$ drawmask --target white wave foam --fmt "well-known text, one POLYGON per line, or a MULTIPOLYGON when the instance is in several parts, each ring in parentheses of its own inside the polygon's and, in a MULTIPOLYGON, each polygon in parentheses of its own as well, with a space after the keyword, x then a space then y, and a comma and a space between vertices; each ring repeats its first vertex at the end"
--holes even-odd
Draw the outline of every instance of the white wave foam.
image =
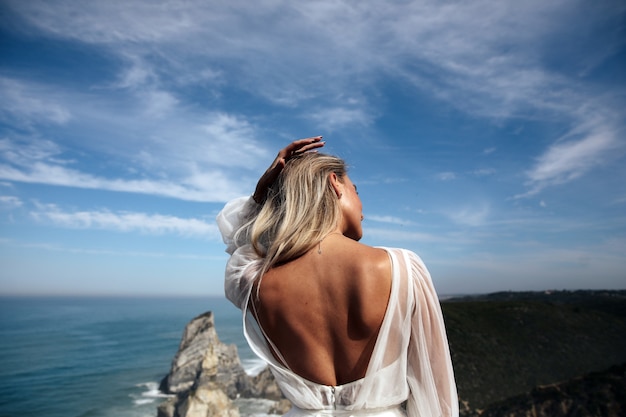
POLYGON ((234 400, 234 404, 238 407, 240 416, 243 417, 270 417, 274 416, 279 417, 279 416, 272 414, 268 414, 268 410, 273 406, 275 402, 271 400, 256 398, 238 398, 234 400))
POLYGON ((247 359, 242 361, 242 365, 246 373, 251 376, 255 376, 259 374, 267 365, 267 363, 261 359, 247 359))
POLYGON ((159 391, 159 384, 156 382, 146 382, 135 385, 138 387, 143 387, 147 390, 143 392, 138 396, 135 394, 129 394, 134 399, 133 402, 136 405, 143 405, 151 403, 158 399, 167 398, 173 397, 173 395, 166 394, 159 391))
POLYGON ((136 399, 132 402, 136 405, 143 405, 152 403, 156 400, 153 398, 149 398, 145 399, 136 399))

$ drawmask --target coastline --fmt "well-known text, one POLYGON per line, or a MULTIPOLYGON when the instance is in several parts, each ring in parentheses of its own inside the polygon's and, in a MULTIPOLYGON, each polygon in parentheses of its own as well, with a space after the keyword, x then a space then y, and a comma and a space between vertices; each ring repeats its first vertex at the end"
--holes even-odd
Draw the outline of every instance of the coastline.
MULTIPOLYGON (((215 312, 215 326, 220 339, 224 344, 235 344, 246 373, 255 374, 264 365, 249 349, 242 335, 240 311, 222 297, 156 297, 0 296, 0 393, 0 407, 6 415, 64 417, 68 415, 114 417, 155 417, 157 405, 168 397, 158 391, 158 383, 166 374, 179 345, 184 327, 194 317, 207 311, 215 312)), ((604 349, 619 349, 626 319, 618 298, 626 295, 626 290, 568 290, 552 292, 506 292, 441 297, 452 349, 458 353, 453 359, 460 384, 476 355, 481 355, 480 367, 475 368, 484 384, 489 383, 489 374, 502 369, 504 378, 512 378, 506 371, 514 365, 521 375, 539 375, 530 365, 548 368, 542 361, 559 361, 550 357, 549 352, 576 359, 571 353, 573 348, 589 350, 587 356, 600 355, 609 356, 604 349), (527 334, 541 342, 527 346, 519 353, 513 353, 505 342, 511 338, 497 328, 501 325, 519 335, 527 334), (550 316, 556 317, 555 326, 578 326, 578 332, 559 333, 553 329, 541 330, 550 316), (460 311, 461 321, 456 323, 454 308, 467 308, 466 303, 489 308, 476 310, 469 317, 464 309, 460 311), (613 304, 594 297, 603 294, 617 294, 613 304), (505 357, 519 358, 519 365, 500 361, 505 357), (546 339, 541 332, 553 333, 562 340, 546 339), (489 340, 499 341, 495 348, 485 344, 489 340), (501 317, 503 323, 492 322, 493 317, 501 317), (533 310, 542 313, 535 320, 533 310), (459 351, 461 340, 465 347, 459 351), (536 356, 523 356, 528 352, 536 356), (471 328, 481 323, 483 327, 471 328), (604 324, 596 324, 601 318, 604 324)), ((265 405, 251 401, 245 407, 257 405, 265 405)), ((588 371, 602 371, 599 366, 588 371)))
POLYGON ((195 316, 209 310, 215 311, 218 316, 216 326, 224 343, 235 344, 246 365, 255 368, 254 356, 241 336, 240 313, 223 297, 139 297, 17 296, 0 296, 0 403, 1 415, 64 417, 68 415, 114 417, 156 417, 156 406, 165 398, 157 389, 160 380, 167 374, 172 358, 177 351, 184 325, 195 316))

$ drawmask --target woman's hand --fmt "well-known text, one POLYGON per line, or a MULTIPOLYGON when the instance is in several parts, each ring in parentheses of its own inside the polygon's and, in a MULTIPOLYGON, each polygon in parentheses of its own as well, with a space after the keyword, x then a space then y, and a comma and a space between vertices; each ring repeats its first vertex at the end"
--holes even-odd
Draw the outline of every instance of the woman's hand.
POLYGON ((323 147, 325 143, 321 141, 322 136, 317 136, 294 141, 279 151, 277 156, 270 166, 261 177, 258 182, 254 193, 253 198, 256 202, 260 204, 264 202, 266 198, 268 190, 275 181, 289 159, 305 152, 318 148, 323 147))

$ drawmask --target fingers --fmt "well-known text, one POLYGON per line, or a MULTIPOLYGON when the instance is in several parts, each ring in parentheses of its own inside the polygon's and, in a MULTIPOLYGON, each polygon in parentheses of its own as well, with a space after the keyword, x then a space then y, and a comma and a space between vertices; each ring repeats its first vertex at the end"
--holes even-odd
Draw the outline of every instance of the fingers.
POLYGON ((309 151, 317 148, 324 147, 325 142, 321 142, 322 136, 317 136, 308 138, 296 140, 291 143, 281 150, 278 155, 279 158, 285 158, 287 159, 301 153, 309 151))
POLYGON ((272 185, 284 167, 289 159, 293 157, 308 151, 313 151, 324 146, 325 142, 322 142, 322 136, 318 136, 296 140, 292 142, 284 148, 279 151, 277 157, 261 177, 258 182, 254 193, 253 198, 257 203, 261 203, 265 200, 268 188, 272 185))

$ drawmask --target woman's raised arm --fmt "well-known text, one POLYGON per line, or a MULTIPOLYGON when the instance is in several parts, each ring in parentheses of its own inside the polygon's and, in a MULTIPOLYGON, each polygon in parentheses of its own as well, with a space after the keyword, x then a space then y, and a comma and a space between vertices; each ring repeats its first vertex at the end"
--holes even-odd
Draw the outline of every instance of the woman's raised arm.
POLYGON ((317 136, 308 138, 296 140, 292 142, 284 148, 279 151, 277 156, 270 166, 261 177, 258 182, 253 197, 254 201, 260 204, 264 202, 266 198, 268 190, 275 181, 289 159, 305 152, 314 150, 324 146, 325 142, 321 142, 322 136, 317 136))

